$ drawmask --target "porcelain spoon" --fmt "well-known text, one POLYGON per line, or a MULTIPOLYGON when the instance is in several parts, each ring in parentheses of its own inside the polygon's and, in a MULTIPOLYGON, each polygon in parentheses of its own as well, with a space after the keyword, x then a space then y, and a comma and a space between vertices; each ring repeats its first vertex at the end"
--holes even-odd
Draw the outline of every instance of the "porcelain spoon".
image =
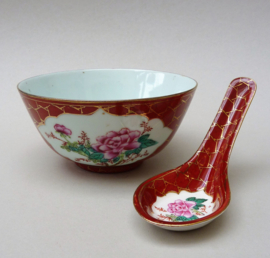
POLYGON ((233 80, 230 84, 216 116, 205 138, 197 151, 192 158, 182 165, 176 168, 155 176, 142 183, 136 190, 134 194, 134 205, 137 211, 143 219, 152 224, 159 227, 170 230, 181 231, 190 230, 202 227, 209 223, 219 216, 225 211, 229 204, 231 196, 227 172, 229 158, 236 138, 247 111, 256 92, 256 84, 251 78, 241 77, 233 80))

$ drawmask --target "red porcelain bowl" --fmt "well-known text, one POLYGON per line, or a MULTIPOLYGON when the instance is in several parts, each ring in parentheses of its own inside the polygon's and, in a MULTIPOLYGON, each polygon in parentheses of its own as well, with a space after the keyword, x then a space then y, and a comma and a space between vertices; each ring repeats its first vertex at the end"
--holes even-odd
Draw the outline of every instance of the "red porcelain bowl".
POLYGON ((55 152, 64 157, 75 162, 79 167, 93 172, 110 173, 126 171, 134 168, 141 164, 143 160, 151 157, 160 151, 169 143, 179 126, 187 110, 195 92, 197 85, 196 81, 187 77, 175 74, 143 70, 107 69, 109 70, 82 70, 56 73, 34 77, 23 81, 18 84, 18 90, 34 123, 44 140, 55 152))

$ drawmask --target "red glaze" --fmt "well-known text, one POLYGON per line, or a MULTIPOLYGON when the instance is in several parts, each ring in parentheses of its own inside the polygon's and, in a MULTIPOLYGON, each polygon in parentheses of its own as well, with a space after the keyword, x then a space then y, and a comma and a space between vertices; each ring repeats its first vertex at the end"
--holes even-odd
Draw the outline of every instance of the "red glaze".
MULTIPOLYGON (((165 97, 137 100, 93 102, 89 101, 75 101, 52 99, 28 95, 20 91, 21 96, 32 119, 36 126, 39 127, 45 123, 46 118, 51 117, 57 117, 62 114, 92 115, 96 110, 101 109, 110 114, 118 116, 139 115, 147 117, 149 120, 157 118, 161 119, 166 127, 172 128, 172 132, 168 139, 152 154, 145 158, 149 158, 161 151, 169 142, 177 130, 182 121, 192 99, 196 89, 196 87, 186 92, 165 97)), ((101 167, 79 164, 80 167, 93 172, 109 173, 126 171, 138 166, 138 162, 121 167, 120 166, 106 167, 99 168, 101 167)), ((47 142, 46 139, 42 138, 47 142)))
POLYGON ((85 170, 87 170, 93 172, 106 174, 111 173, 119 173, 128 171, 136 168, 141 165, 143 161, 138 161, 127 165, 117 166, 104 167, 99 166, 95 166, 84 164, 80 164, 82 163, 75 162, 76 165, 85 170))
POLYGON ((140 185, 135 192, 134 197, 134 204, 136 209, 141 216, 155 224, 170 225, 170 224, 179 225, 191 224, 193 222, 169 222, 157 220, 149 215, 147 211, 157 199, 157 196, 161 197, 165 195, 169 192, 174 192, 179 193, 183 190, 191 192, 195 192, 203 189, 207 194, 213 197, 213 202, 219 203, 217 210, 211 214, 202 218, 195 220, 195 223, 201 222, 213 218, 225 210, 229 203, 230 199, 230 192, 227 171, 229 158, 236 138, 246 113, 254 96, 256 89, 256 85, 254 81, 248 78, 237 78, 231 82, 226 93, 218 112, 206 136, 198 150, 190 160, 181 166, 153 177, 149 179, 140 185))

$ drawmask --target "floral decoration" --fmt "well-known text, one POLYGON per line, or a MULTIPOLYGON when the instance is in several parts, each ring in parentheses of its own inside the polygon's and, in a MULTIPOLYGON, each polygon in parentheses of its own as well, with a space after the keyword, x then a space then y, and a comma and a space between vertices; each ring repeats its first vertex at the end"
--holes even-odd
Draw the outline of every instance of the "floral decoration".
POLYGON ((139 157, 143 157, 149 155, 146 149, 158 143, 148 137, 150 136, 149 132, 153 129, 144 121, 140 126, 144 128, 142 133, 138 130, 131 130, 128 128, 123 128, 118 131, 110 131, 105 134, 107 135, 98 136, 95 143, 91 143, 90 139, 85 131, 82 131, 77 141, 71 142, 70 140, 72 133, 72 131, 64 125, 56 124, 54 125, 55 133, 59 134, 60 138, 51 132, 50 134, 46 133, 47 137, 50 138, 56 139, 62 142, 61 148, 69 152, 75 152, 85 157, 82 158, 77 158, 75 161, 93 162, 97 165, 101 165, 105 166, 112 165, 122 165, 135 160, 139 157))
POLYGON ((177 200, 173 203, 169 203, 168 205, 169 209, 168 207, 167 211, 177 216, 183 216, 189 218, 193 215, 191 210, 196 204, 196 202, 192 201, 183 201, 179 199, 180 200, 177 200))
POLYGON ((127 128, 123 128, 118 132, 112 131, 108 132, 105 136, 100 136, 95 139, 99 143, 92 144, 92 148, 96 150, 96 151, 104 154, 104 158, 107 159, 111 159, 115 158, 120 155, 121 151, 131 150, 139 148, 141 144, 138 140, 139 136, 141 135, 140 131, 136 130, 137 131, 132 131, 127 128))
POLYGON ((166 220, 174 222, 178 222, 189 221, 194 220, 200 218, 197 216, 205 216, 207 212, 206 211, 206 207, 203 203, 208 200, 207 199, 203 199, 192 197, 190 197, 185 200, 183 200, 179 199, 172 203, 169 203, 168 206, 167 210, 161 207, 156 207, 155 205, 155 209, 166 214, 159 214, 158 217, 163 220, 166 220))
POLYGON ((55 132, 62 133, 69 136, 70 135, 72 134, 72 131, 64 126, 65 125, 55 124, 54 127, 54 129, 57 131, 55 132))

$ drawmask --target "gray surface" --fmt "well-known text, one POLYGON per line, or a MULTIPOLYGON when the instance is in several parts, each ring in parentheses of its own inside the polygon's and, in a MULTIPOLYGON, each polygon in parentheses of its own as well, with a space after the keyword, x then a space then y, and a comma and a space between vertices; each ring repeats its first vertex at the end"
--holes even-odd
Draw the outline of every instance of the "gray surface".
POLYGON ((270 225, 269 221, 270 207, 268 201, 270 181, 269 142, 269 97, 270 39, 269 35, 270 19, 270 1, 264 1, 119 1, 37 1, 1 0, 0 7, 1 132, 0 225, 0 257, 134 257, 269 257, 270 225), (16 89, 16 84, 27 77, 50 72, 85 68, 138 68, 174 72, 192 77, 200 83, 189 110, 174 139, 165 150, 134 171, 115 175, 102 175, 85 172, 51 151, 42 140, 29 117, 16 89), (232 153, 229 170, 232 199, 228 210, 219 218, 204 228, 189 232, 169 232, 149 225, 140 218, 133 208, 132 200, 133 192, 140 183, 151 176, 182 164, 194 153, 205 135, 215 115, 230 81, 239 76, 251 76, 258 84, 258 90, 244 122, 232 153))

